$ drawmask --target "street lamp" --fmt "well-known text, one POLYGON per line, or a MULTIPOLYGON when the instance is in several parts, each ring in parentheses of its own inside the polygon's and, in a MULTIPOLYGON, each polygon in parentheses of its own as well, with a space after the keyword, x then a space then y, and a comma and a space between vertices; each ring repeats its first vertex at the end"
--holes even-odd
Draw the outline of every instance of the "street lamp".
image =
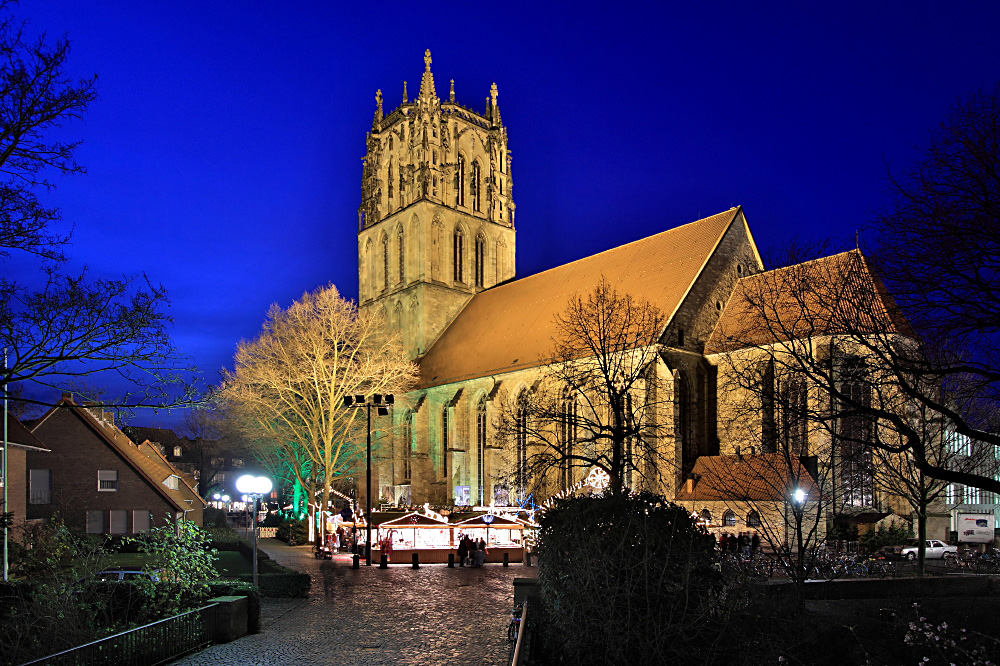
POLYGON ((252 517, 254 530, 253 545, 252 583, 256 588, 258 585, 258 539, 257 516, 257 501, 270 492, 273 486, 272 481, 268 478, 263 476, 257 477, 248 474, 240 477, 236 482, 236 486, 239 491, 251 497, 253 502, 253 512, 252 517))
POLYGON ((371 407, 376 405, 377 415, 384 416, 389 414, 388 407, 394 405, 394 396, 390 394, 372 394, 368 402, 365 395, 344 395, 344 407, 349 408, 358 408, 365 407, 367 414, 366 474, 366 566, 371 566, 371 407))

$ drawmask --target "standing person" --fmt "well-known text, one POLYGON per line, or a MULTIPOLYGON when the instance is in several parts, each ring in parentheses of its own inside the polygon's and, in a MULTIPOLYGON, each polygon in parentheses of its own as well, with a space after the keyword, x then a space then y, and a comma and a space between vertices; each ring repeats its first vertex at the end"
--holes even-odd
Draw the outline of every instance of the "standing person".
POLYGON ((468 552, 468 547, 466 537, 463 535, 460 539, 458 546, 457 552, 459 561, 459 566, 464 568, 466 559, 468 552))
POLYGON ((480 543, 473 546, 474 549, 472 553, 472 566, 477 568, 482 567, 485 561, 485 549, 480 545, 484 542, 480 541, 480 543))
POLYGON ((751 556, 755 557, 760 547, 760 543, 761 541, 758 533, 754 532, 752 536, 750 545, 751 551, 751 556))

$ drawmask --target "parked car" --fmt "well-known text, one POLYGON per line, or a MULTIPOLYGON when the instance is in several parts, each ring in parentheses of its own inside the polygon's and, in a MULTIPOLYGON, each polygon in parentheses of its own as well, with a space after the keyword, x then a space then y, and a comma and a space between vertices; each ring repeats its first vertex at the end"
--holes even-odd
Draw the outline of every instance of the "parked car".
POLYGON ((116 582, 147 579, 155 582, 159 582, 159 572, 150 572, 139 570, 114 569, 97 572, 91 577, 87 578, 82 582, 116 582))
MULTIPOLYGON (((918 556, 918 540, 910 539, 904 545, 886 546, 879 551, 886 557, 892 559, 900 559, 915 560, 918 556)), ((958 547, 947 544, 939 540, 927 539, 925 543, 925 558, 930 559, 940 559, 957 556, 958 547)))

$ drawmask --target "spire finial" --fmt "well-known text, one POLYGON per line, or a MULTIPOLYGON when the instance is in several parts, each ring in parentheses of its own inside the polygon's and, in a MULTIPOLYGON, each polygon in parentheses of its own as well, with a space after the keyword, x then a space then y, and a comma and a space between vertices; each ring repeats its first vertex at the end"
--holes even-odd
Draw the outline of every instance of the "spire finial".
POLYGON ((383 118, 383 99, 381 90, 377 89, 375 97, 376 103, 375 123, 380 122, 383 118))
POLYGON ((426 49, 424 56, 425 67, 425 71, 430 71, 431 61, 432 63, 431 53, 430 49, 426 49))
POLYGON ((404 104, 408 102, 407 87, 407 83, 405 80, 403 83, 403 93, 402 100, 404 104))
POLYGON ((449 101, 453 103, 455 100, 454 79, 450 79, 450 84, 449 101))
POLYGON ((425 71, 422 76, 419 96, 426 100, 436 97, 433 76, 431 72, 431 53, 428 48, 424 53, 425 71))
POLYGON ((494 107, 498 106, 497 105, 498 89, 495 81, 491 86, 490 90, 491 104, 494 107))

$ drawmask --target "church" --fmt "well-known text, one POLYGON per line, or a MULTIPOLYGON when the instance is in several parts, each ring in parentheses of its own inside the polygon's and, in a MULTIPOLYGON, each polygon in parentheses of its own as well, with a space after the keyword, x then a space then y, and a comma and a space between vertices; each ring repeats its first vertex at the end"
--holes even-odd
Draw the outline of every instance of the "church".
MULTIPOLYGON (((635 483, 678 500, 690 500, 693 510, 721 514, 721 498, 705 496, 704 508, 694 487, 709 462, 744 452, 768 451, 733 434, 725 415, 725 362, 736 350, 720 332, 739 286, 765 270, 743 209, 738 206, 525 278, 516 276, 516 233, 512 162, 494 83, 482 114, 456 103, 453 80, 446 96, 439 96, 427 50, 419 90, 409 99, 405 82, 400 106, 386 111, 380 89, 364 159, 358 225, 359 307, 380 311, 392 329, 399 332, 407 355, 419 364, 418 386, 396 403, 386 437, 392 440, 378 454, 373 487, 381 503, 403 505, 507 505, 523 501, 528 488, 513 488, 509 480, 510 444, 496 429, 502 399, 534 388, 552 359, 553 322, 574 294, 589 292, 604 278, 615 290, 653 304, 665 315, 653 371, 663 387, 657 409, 657 449, 668 463, 658 474, 635 483)), ((536 479, 530 488, 536 503, 585 484, 594 470, 577 466, 557 478, 536 479)), ((824 448, 818 441, 798 444, 805 468, 824 448)), ((874 503, 871 493, 861 503, 874 503)))

